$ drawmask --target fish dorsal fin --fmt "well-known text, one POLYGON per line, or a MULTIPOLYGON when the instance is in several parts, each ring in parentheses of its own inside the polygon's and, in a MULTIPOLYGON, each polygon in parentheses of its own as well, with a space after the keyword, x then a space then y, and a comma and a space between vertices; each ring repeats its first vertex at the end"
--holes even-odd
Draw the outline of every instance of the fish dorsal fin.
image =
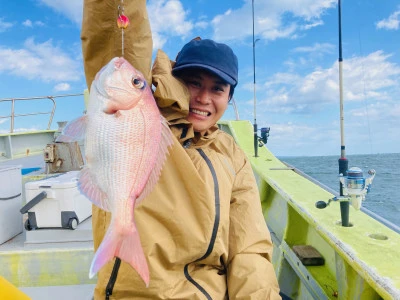
POLYGON ((165 118, 160 115, 161 121, 161 141, 159 147, 156 164, 152 171, 146 184, 142 192, 136 201, 136 205, 142 201, 152 190, 158 181, 161 173, 161 170, 164 164, 166 157, 168 153, 168 147, 173 144, 173 136, 171 131, 165 118))
POLYGON ((84 139, 85 137, 86 128, 87 120, 87 115, 84 115, 80 117, 73 120, 66 125, 61 134, 57 137, 56 142, 66 142, 79 141, 84 139))
POLYGON ((78 187, 81 192, 94 204, 102 209, 106 211, 111 211, 111 205, 109 200, 107 196, 98 186, 94 181, 92 176, 91 176, 89 168, 85 167, 81 170, 79 177, 78 187))

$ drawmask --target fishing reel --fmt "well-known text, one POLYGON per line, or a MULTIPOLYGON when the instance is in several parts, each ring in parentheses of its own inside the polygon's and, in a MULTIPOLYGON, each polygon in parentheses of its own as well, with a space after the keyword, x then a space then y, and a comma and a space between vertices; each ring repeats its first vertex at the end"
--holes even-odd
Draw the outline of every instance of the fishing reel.
POLYGON ((358 211, 361 207, 362 201, 364 201, 366 195, 370 190, 371 185, 376 173, 375 170, 372 169, 368 171, 368 176, 364 177, 362 169, 355 167, 351 167, 347 172, 347 177, 340 173, 339 178, 343 191, 343 196, 339 197, 334 197, 328 200, 328 202, 320 201, 316 202, 316 208, 322 209, 326 207, 333 201, 348 202, 358 211))
POLYGON ((365 195, 370 191, 370 187, 375 176, 376 172, 372 169, 368 171, 369 176, 364 177, 362 169, 357 167, 353 167, 348 170, 347 176, 340 175, 339 179, 343 189, 343 194, 348 197, 351 205, 357 210, 361 209, 361 204, 365 199, 365 195))
POLYGON ((262 127, 261 130, 261 137, 257 136, 258 144, 260 148, 266 144, 267 144, 268 139, 270 130, 270 127, 262 127))

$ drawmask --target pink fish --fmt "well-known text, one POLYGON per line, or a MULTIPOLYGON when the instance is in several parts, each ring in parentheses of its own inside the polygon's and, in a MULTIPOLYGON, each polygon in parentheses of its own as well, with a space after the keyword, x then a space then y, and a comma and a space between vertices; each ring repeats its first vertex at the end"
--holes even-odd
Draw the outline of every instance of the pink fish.
POLYGON ((142 74, 138 71, 123 58, 116 57, 100 70, 93 81, 90 92, 90 98, 86 114, 68 124, 57 141, 69 141, 85 138, 85 150, 86 164, 80 173, 78 186, 81 192, 87 196, 94 204, 112 214, 110 225, 101 244, 95 254, 90 269, 89 277, 92 278, 107 262, 116 257, 130 264, 139 274, 148 287, 149 281, 149 271, 146 259, 144 255, 134 217, 134 207, 149 194, 157 182, 170 145, 173 138, 165 119, 161 116, 150 89, 142 74))

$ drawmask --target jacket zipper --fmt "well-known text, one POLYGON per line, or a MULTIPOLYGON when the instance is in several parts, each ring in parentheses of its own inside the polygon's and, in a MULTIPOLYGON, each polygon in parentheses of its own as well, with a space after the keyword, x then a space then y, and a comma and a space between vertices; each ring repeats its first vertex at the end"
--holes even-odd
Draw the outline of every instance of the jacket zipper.
POLYGON ((116 281, 119 269, 121 263, 121 259, 117 257, 116 258, 112 272, 108 283, 106 287, 105 295, 106 295, 105 299, 108 300, 110 299, 108 298, 112 295, 114 286, 116 281))
MULTIPOLYGON (((212 233, 210 240, 209 245, 206 252, 203 256, 196 260, 192 262, 185 265, 184 270, 184 274, 187 279, 209 300, 212 300, 211 296, 207 292, 204 288, 191 277, 188 270, 189 265, 204 259, 210 255, 213 249, 215 242, 220 220, 220 207, 219 188, 218 181, 215 170, 211 162, 202 149, 196 149, 199 153, 206 162, 211 172, 213 178, 214 184, 215 210, 215 216, 213 228, 212 233)), ((106 296, 105 300, 109 300, 109 298, 112 294, 113 290, 117 277, 119 269, 121 262, 121 260, 117 257, 108 283, 105 292, 106 296)))
POLYGON ((213 178, 214 184, 214 188, 215 210, 215 216, 213 228, 212 233, 210 240, 209 245, 206 252, 203 256, 196 260, 192 262, 185 265, 184 270, 185 277, 194 285, 199 289, 202 294, 209 300, 212 300, 211 296, 207 292, 202 286, 191 277, 189 273, 188 268, 191 263, 194 263, 204 259, 210 255, 213 249, 215 242, 218 230, 220 219, 220 207, 219 188, 218 181, 215 170, 211 162, 207 156, 202 149, 196 149, 199 153, 206 162, 211 172, 213 178))

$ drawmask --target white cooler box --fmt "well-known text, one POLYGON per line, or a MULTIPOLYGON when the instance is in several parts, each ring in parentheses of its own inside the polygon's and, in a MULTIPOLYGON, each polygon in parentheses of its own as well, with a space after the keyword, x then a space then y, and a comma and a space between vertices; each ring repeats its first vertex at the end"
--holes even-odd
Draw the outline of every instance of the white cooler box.
POLYGON ((20 213, 20 209, 22 205, 22 183, 21 166, 8 166, 0 168, 0 245, 22 232, 22 217, 20 213))
POLYGON ((43 180, 28 182, 25 185, 25 195, 27 203, 21 210, 22 214, 27 213, 28 215, 24 225, 26 230, 30 230, 38 228, 57 228, 76 229, 79 223, 91 216, 91 212, 92 206, 90 200, 80 193, 77 187, 78 178, 77 178, 79 171, 72 171, 61 175, 51 177, 43 180))

